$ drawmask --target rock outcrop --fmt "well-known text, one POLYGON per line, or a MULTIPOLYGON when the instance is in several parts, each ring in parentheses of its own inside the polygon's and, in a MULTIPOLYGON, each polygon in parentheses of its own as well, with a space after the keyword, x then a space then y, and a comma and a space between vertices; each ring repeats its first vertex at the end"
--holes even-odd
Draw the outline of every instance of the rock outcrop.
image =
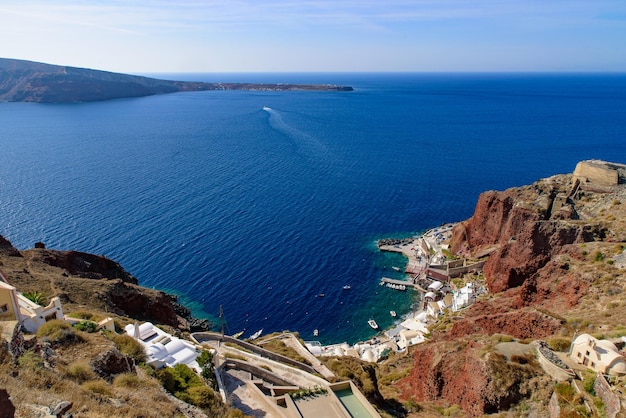
POLYGON ((573 174, 574 178, 578 180, 583 184, 592 185, 603 187, 613 187, 626 182, 626 164, 610 163, 597 160, 588 160, 579 162, 576 167, 573 174))
POLYGON ((99 376, 109 381, 111 381, 116 376, 123 373, 136 373, 134 361, 130 356, 123 354, 116 349, 111 349, 97 355, 92 361, 91 364, 93 371, 99 376))
POLYGON ((493 352, 481 356, 481 350, 485 348, 485 343, 472 339, 461 339, 454 341, 447 341, 418 346, 414 350, 414 363, 411 373, 397 385, 403 390, 403 397, 423 401, 439 401, 443 399, 446 403, 459 405, 468 416, 479 416, 504 410, 530 395, 534 386, 544 379, 540 366, 530 358, 516 358, 515 361, 510 361, 500 354, 493 352))
POLYGON ((118 263, 104 256, 97 255, 76 251, 65 251, 47 250, 44 248, 36 248, 31 251, 30 259, 39 261, 66 270, 68 274, 84 278, 93 279, 120 279, 127 283, 138 284, 137 279, 130 274, 118 263))
POLYGON ((179 304, 176 296, 158 290, 150 289, 137 285, 137 279, 116 262, 106 257, 77 251, 61 251, 43 248, 37 248, 21 251, 14 248, 10 242, 0 236, 0 263, 4 263, 3 270, 13 284, 23 292, 32 291, 43 292, 49 297, 58 296, 66 308, 78 307, 82 306, 100 310, 103 314, 111 313, 136 319, 172 326, 182 330, 205 331, 209 329, 209 321, 193 318, 189 309, 179 304))
POLYGON ((538 182, 528 187, 509 189, 503 192, 489 191, 480 195, 474 214, 469 220, 460 223, 454 228, 451 243, 452 251, 469 257, 490 254, 484 268, 485 275, 490 292, 496 293, 520 286, 529 278, 543 267, 567 245, 604 239, 606 231, 599 225, 594 225, 572 222, 578 217, 574 202, 569 198, 558 200, 559 196, 567 196, 572 189, 571 176, 556 176, 538 182), (559 203, 557 208, 555 202, 559 203))

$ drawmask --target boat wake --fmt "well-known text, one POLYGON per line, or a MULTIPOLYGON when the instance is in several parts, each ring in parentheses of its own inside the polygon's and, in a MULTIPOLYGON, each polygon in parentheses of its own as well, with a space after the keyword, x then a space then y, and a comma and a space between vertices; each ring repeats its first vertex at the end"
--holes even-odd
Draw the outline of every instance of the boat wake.
POLYGON ((327 153, 327 147, 316 138, 291 126, 283 120, 281 113, 267 106, 263 106, 262 110, 269 114, 269 124, 273 129, 282 133, 294 142, 300 153, 311 156, 320 157, 327 153))

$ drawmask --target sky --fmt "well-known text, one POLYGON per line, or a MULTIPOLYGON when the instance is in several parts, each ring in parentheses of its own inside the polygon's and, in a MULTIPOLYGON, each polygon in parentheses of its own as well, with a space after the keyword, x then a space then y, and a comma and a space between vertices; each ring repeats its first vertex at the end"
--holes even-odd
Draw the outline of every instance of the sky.
POLYGON ((128 73, 173 72, 521 72, 626 72, 626 0, 161 0, 0 0, 0 57, 128 73))

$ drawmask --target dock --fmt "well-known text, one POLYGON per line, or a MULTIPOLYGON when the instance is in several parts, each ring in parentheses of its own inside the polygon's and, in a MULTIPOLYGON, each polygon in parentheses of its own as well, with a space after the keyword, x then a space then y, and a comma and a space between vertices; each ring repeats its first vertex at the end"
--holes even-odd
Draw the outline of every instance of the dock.
POLYGON ((386 277, 382 277, 381 282, 382 284, 386 284, 401 285, 418 290, 425 293, 426 292, 422 287, 417 284, 410 281, 394 279, 386 277))

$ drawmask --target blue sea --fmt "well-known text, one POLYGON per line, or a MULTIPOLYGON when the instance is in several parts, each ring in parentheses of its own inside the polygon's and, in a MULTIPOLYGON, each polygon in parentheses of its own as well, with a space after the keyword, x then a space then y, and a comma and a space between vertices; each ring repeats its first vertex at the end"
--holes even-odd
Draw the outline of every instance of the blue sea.
POLYGON ((573 171, 577 161, 594 158, 626 163, 626 75, 586 74, 158 74, 169 79, 234 82, 325 83, 354 86, 354 92, 319 92, 219 91, 183 93, 83 104, 0 103, 0 233, 22 250, 41 240, 50 248, 76 250, 105 255, 121 263, 144 286, 175 292, 199 316, 216 321, 222 305, 227 332, 296 330, 307 340, 317 328, 320 342, 355 342, 374 335, 366 320, 373 318, 384 328, 394 323, 388 310, 409 313, 416 295, 379 287, 381 276, 399 277, 391 266, 405 266, 402 256, 377 251, 377 238, 410 236, 445 223, 470 218, 480 192, 528 184, 540 178, 573 171))

